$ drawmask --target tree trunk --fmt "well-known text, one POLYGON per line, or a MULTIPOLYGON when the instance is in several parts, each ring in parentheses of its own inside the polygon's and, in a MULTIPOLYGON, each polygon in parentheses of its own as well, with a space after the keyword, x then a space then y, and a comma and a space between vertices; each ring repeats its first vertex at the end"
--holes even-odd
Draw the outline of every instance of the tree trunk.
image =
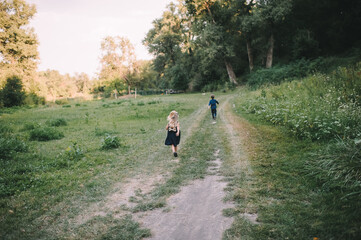
POLYGON ((269 46, 267 54, 266 64, 266 68, 270 68, 272 67, 273 57, 274 41, 274 37, 272 32, 271 35, 269 39, 269 46))
POLYGON ((251 73, 254 67, 253 54, 253 53, 251 45, 251 42, 249 38, 246 39, 247 51, 248 54, 249 66, 250 71, 251 73))
POLYGON ((224 59, 225 63, 227 70, 230 81, 235 84, 238 84, 236 80, 236 76, 233 70, 233 68, 231 64, 231 62, 230 64, 227 60, 225 60, 224 59))

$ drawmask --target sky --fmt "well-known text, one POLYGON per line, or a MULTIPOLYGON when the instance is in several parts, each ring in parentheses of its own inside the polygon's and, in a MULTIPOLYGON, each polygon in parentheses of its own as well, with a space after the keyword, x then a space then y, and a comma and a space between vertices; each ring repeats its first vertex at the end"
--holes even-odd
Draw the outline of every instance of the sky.
POLYGON ((43 71, 48 69, 57 70, 62 74, 86 73, 91 77, 96 77, 96 73, 100 72, 101 41, 108 36, 116 36, 127 37, 131 42, 135 48, 137 59, 152 59, 145 46, 142 45, 142 41, 145 37, 147 32, 151 29, 153 20, 160 18, 166 7, 173 0, 26 0, 27 3, 36 5, 37 12, 31 21, 28 27, 33 27, 38 38, 39 42, 38 50, 40 55, 40 62, 38 70, 43 71))

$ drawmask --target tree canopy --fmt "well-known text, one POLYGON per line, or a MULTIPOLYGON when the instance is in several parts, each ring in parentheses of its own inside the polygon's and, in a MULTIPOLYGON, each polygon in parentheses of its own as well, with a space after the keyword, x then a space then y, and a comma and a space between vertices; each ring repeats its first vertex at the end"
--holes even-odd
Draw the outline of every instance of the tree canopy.
POLYGON ((35 86, 34 77, 37 67, 38 52, 37 50, 38 42, 33 29, 27 27, 29 20, 33 17, 36 12, 36 9, 34 5, 27 4, 24 0, 4 0, 0 2, 0 80, 3 85, 6 78, 12 75, 16 75, 22 78, 26 89, 31 91, 35 86))
POLYGON ((236 84, 240 82, 239 77, 251 71, 255 68, 270 68, 275 64, 285 63, 299 59, 311 59, 321 56, 340 54, 355 47, 361 47, 361 30, 361 2, 356 0, 329 0, 311 1, 289 0, 178 0, 176 4, 172 2, 163 13, 162 17, 153 21, 153 27, 146 35, 144 43, 155 57, 153 64, 154 68, 162 79, 163 86, 182 89, 205 90, 212 90, 222 83, 236 84))

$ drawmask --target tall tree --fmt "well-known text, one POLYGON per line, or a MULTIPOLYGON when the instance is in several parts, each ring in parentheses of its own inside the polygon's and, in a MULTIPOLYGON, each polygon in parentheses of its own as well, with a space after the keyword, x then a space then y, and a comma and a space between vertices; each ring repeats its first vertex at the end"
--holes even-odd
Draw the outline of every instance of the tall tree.
POLYGON ((182 37, 183 31, 181 23, 181 19, 176 11, 176 7, 173 3, 167 6, 167 10, 163 12, 162 18, 157 19, 153 21, 153 27, 147 34, 144 40, 143 39, 143 44, 148 47, 149 52, 155 56, 154 64, 155 68, 160 74, 161 77, 165 75, 167 70, 175 65, 181 53, 181 45, 183 41, 182 37))
POLYGON ((38 53, 37 49, 38 43, 34 30, 27 27, 29 21, 36 12, 35 5, 29 5, 23 0, 1 0, 0 3, 0 75, 0 81, 3 82, 7 75, 17 75, 23 79, 25 88, 30 91, 34 85, 34 81, 33 83, 34 76, 37 66, 38 53))
POLYGON ((285 22, 287 15, 291 12, 292 8, 292 0, 259 0, 258 3, 254 9, 255 13, 254 18, 260 18, 264 28, 267 35, 268 33, 268 47, 266 57, 266 68, 272 67, 273 61, 273 57, 275 42, 275 33, 281 24, 285 22))
POLYGON ((122 86, 127 85, 129 94, 130 94, 130 89, 134 84, 135 77, 134 76, 137 72, 138 67, 134 50, 134 47, 128 39, 124 37, 114 37, 108 36, 102 41, 101 46, 102 53, 101 60, 101 64, 102 66, 100 74, 100 78, 104 81, 109 83, 113 81, 117 81, 121 84, 114 84, 115 90, 119 92, 121 90, 122 86))
POLYGON ((184 3, 188 10, 189 14, 194 16, 196 20, 203 24, 199 25, 204 27, 197 30, 203 31, 205 29, 209 28, 209 25, 212 25, 219 30, 217 33, 218 37, 213 38, 213 44, 208 45, 216 45, 221 47, 217 49, 224 63, 231 83, 237 84, 236 76, 234 72, 233 65, 230 59, 234 56, 234 52, 232 49, 232 44, 229 44, 227 30, 222 21, 223 16, 222 15, 226 12, 221 11, 223 7, 222 2, 218 0, 185 0, 184 3))

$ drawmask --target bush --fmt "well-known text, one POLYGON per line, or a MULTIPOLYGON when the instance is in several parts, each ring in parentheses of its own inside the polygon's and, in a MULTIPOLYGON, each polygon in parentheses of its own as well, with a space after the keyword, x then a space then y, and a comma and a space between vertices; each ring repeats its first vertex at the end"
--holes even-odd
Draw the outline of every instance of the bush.
POLYGON ((261 96, 255 99, 251 99, 242 106, 245 111, 259 115, 266 120, 274 124, 283 125, 287 127, 297 136, 301 138, 308 138, 314 140, 329 140, 337 137, 354 139, 360 137, 361 131, 361 73, 361 66, 359 63, 358 68, 341 68, 329 75, 323 75, 319 74, 303 79, 303 81, 295 81, 267 88, 262 90, 261 96))
POLYGON ((114 132, 110 130, 103 129, 96 127, 95 130, 95 135, 97 136, 101 136, 108 135, 114 132))
POLYGON ((112 149, 117 148, 121 146, 120 141, 120 139, 116 136, 112 136, 107 134, 105 138, 104 139, 103 138, 102 145, 101 149, 105 150, 108 149, 112 149))
POLYGON ((27 122, 29 123, 25 123, 22 129, 22 130, 26 131, 35 129, 40 127, 40 124, 31 122, 27 122))
POLYGON ((69 103, 68 100, 64 99, 57 99, 59 100, 55 100, 55 104, 60 105, 68 104, 69 103))
POLYGON ((2 137, 10 135, 13 131, 13 129, 9 126, 5 124, 2 123, 0 126, 0 136, 4 136, 2 137))
POLYGON ((84 150, 75 142, 73 142, 73 143, 71 146, 67 147, 67 149, 57 156, 62 160, 67 161, 77 161, 83 158, 84 156, 84 150))
POLYGON ((8 138, 0 137, 0 159, 5 160, 5 159, 9 159, 15 154, 13 153, 21 152, 25 152, 29 149, 28 148, 27 144, 23 141, 15 137, 8 138))
POLYGON ((0 99, 4 107, 8 107, 19 106, 24 104, 25 94, 22 83, 20 78, 14 76, 9 78, 8 78, 4 87, 1 91, 1 99, 0 99))
POLYGON ((38 127, 40 128, 36 128, 30 131, 30 140, 45 141, 60 139, 64 137, 64 134, 58 130, 52 127, 38 127))
POLYGON ((24 102, 27 105, 45 105, 45 98, 39 96, 34 93, 30 93, 26 95, 24 102))
POLYGON ((57 119, 49 120, 45 123, 47 123, 47 125, 55 127, 63 126, 67 126, 67 121, 63 118, 59 118, 57 119))

